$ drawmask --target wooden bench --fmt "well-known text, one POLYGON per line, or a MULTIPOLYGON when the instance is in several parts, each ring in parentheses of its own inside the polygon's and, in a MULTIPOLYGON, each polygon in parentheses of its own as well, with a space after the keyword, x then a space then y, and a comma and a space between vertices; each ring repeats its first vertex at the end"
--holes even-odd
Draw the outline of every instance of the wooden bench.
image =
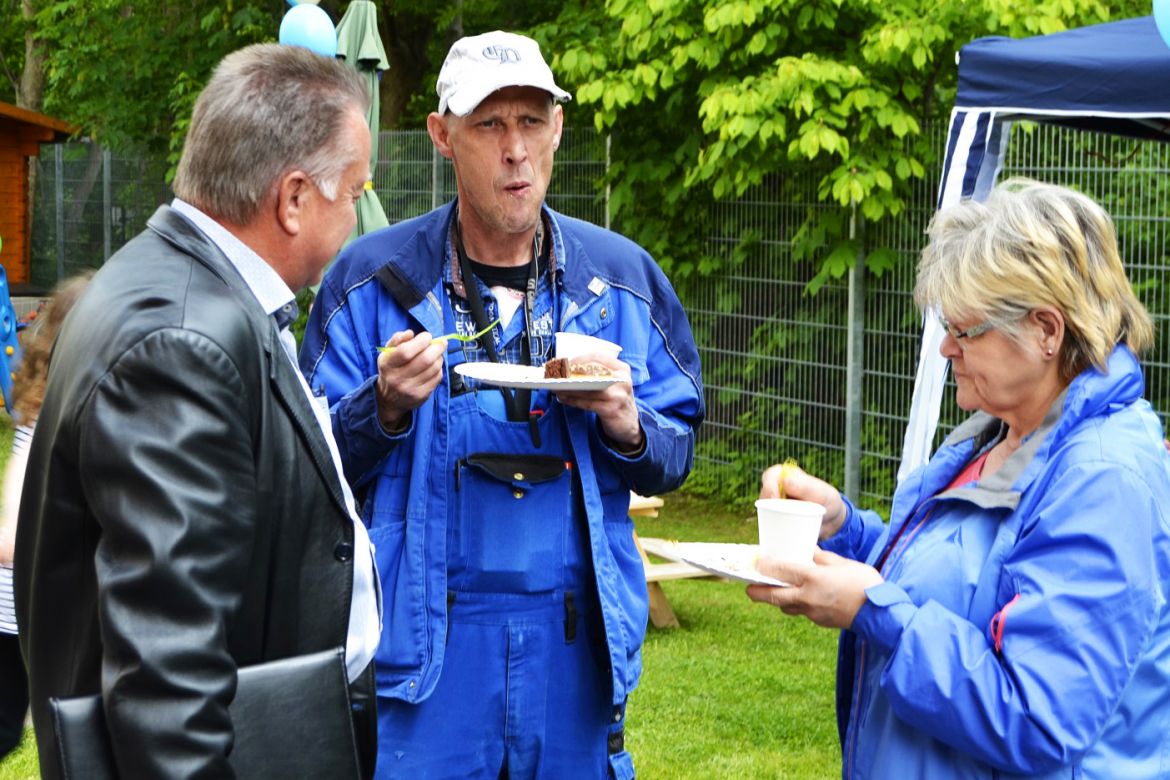
MULTIPOLYGON (((635 530, 633 537, 644 566, 649 595, 650 622, 657 628, 679 627, 679 622, 660 584, 660 581, 712 576, 708 573, 684 562, 655 563, 650 561, 647 553, 662 557, 671 557, 668 550, 671 543, 665 539, 650 537, 640 537, 635 530)), ((644 497, 631 492, 630 517, 656 517, 664 502, 660 497, 644 497)))

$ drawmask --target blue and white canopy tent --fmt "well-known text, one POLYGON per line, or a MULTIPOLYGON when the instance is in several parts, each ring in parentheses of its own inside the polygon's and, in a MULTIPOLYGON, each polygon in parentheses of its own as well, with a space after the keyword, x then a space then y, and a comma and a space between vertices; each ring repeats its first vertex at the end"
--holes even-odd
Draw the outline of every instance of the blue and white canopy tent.
MULTIPOLYGON (((1170 142, 1170 48, 1160 35, 1153 16, 1091 26, 1022 40, 994 36, 978 39, 961 48, 958 58, 958 92, 952 113, 937 208, 952 206, 965 198, 983 199, 990 193, 1002 166, 1013 120, 1032 120, 1076 128, 1170 142)), ((929 459, 936 431, 948 362, 938 353, 944 333, 935 316, 926 317, 908 428, 905 435, 899 481, 929 459)))

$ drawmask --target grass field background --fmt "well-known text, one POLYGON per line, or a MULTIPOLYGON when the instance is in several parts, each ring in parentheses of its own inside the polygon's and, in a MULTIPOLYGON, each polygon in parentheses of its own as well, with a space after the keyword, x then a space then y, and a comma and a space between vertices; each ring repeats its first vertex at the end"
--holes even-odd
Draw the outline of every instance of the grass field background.
MULTIPOLYGON (((682 626, 672 629, 649 629, 644 650, 644 669, 641 684, 628 703, 626 743, 640 778, 758 780, 818 780, 840 776, 840 761, 833 708, 833 686, 836 634, 747 599, 743 585, 713 579, 665 581, 662 585, 682 626)), ((681 493, 668 496, 658 518, 638 518, 639 534, 689 541, 755 542, 756 528, 750 509, 730 509, 681 493)), ((31 730, 20 748, 0 763, 0 780, 24 780, 39 777, 31 730)), ((10 428, 0 424, 0 453, 9 452, 10 428)))

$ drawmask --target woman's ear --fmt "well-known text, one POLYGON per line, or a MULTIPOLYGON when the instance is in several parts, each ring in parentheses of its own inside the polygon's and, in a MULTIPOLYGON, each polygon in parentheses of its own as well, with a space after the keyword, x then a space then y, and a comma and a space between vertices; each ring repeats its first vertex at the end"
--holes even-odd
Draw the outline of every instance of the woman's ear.
POLYGON ((1038 327, 1041 350, 1045 356, 1051 357, 1060 351, 1065 335, 1065 324, 1063 315, 1059 310, 1049 307, 1033 309, 1028 318, 1038 327))

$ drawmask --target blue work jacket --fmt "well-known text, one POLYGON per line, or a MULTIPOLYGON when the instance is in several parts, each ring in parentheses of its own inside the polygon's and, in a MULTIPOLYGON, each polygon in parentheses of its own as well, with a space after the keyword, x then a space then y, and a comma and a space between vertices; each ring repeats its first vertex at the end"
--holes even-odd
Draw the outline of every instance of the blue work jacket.
POLYGON ((838 707, 845 778, 1109 778, 1156 778, 1170 774, 1170 474, 1160 421, 1142 397, 1144 380, 1135 356, 1123 345, 1113 351, 1106 374, 1090 367, 1074 380, 1040 426, 998 471, 975 483, 947 489, 967 462, 998 435, 1001 422, 980 412, 956 429, 928 464, 908 478, 896 493, 888 528, 874 514, 850 509, 845 526, 822 547, 873 564, 896 538, 882 571, 887 582, 871 587, 850 631, 843 632, 838 675, 838 707))
MULTIPOLYGON (((435 687, 443 662, 446 626, 447 455, 434 431, 448 422, 449 370, 428 401, 413 412, 407 431, 389 436, 378 421, 375 391, 377 348, 398 330, 443 334, 443 306, 449 306, 443 271, 451 256, 452 204, 355 240, 344 250, 323 281, 310 316, 301 351, 301 366, 312 388, 327 395, 345 472, 357 494, 373 542, 384 595, 384 631, 375 666, 379 694, 413 702, 424 699, 435 687)), ((644 250, 618 234, 544 208, 558 268, 559 329, 598 336, 622 345, 621 359, 629 364, 646 448, 634 459, 622 456, 604 443, 595 414, 568 407, 564 408, 573 463, 581 482, 596 589, 604 624, 615 705, 620 705, 637 684, 648 611, 647 588, 628 513, 630 491, 655 495, 680 486, 692 467, 695 431, 705 413, 698 355, 685 313, 664 274, 644 250)))

